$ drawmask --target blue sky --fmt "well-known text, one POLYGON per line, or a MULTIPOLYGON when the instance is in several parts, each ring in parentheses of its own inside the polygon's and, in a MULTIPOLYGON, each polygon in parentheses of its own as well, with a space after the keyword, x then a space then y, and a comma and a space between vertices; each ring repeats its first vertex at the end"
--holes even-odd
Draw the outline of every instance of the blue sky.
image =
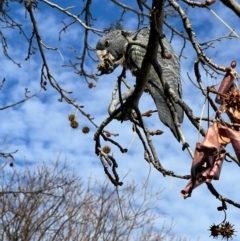
MULTIPOLYGON (((104 180, 105 176, 99 159, 95 154, 93 137, 96 129, 85 117, 78 113, 79 128, 75 131, 69 126, 68 115, 77 111, 65 102, 59 102, 59 95, 48 83, 46 91, 42 90, 38 96, 20 105, 0 112, 1 128, 1 138, 7 137, 9 147, 8 151, 19 150, 15 155, 15 168, 20 168, 25 161, 30 164, 53 161, 60 155, 61 159, 72 163, 72 168, 78 170, 80 176, 87 181, 90 175, 104 180), (80 131, 86 125, 90 128, 90 132, 87 136, 80 131)), ((68 46, 73 46, 79 56, 82 48, 83 28, 78 24, 71 26, 61 37, 61 42, 58 41, 58 34, 63 26, 61 21, 70 22, 67 17, 41 3, 36 15, 41 36, 45 44, 49 46, 57 47, 63 56, 63 60, 58 51, 45 51, 52 74, 63 88, 73 91, 71 98, 84 107, 84 111, 95 117, 94 122, 99 125, 108 116, 107 109, 111 99, 111 94, 121 69, 119 68, 111 75, 99 77, 95 88, 89 89, 83 77, 74 74, 72 68, 63 68, 62 65, 69 64, 69 60, 75 61, 68 46)), ((186 185, 187 181, 164 177, 152 167, 148 184, 148 188, 163 189, 158 212, 164 213, 168 223, 174 217, 174 230, 177 234, 186 236, 196 241, 198 236, 203 240, 211 240, 207 230, 212 223, 220 223, 224 217, 223 213, 217 211, 220 202, 211 195, 205 184, 194 190, 192 197, 185 200, 180 196, 180 192, 186 185)), ((28 46, 23 37, 17 30, 1 29, 8 41, 8 52, 15 61, 21 63, 21 69, 0 53, 0 66, 1 74, 0 79, 7 78, 0 94, 0 107, 16 102, 24 98, 25 88, 34 93, 40 90, 40 82, 41 60, 38 52, 25 62, 28 46)), ((145 121, 150 129, 159 129, 164 130, 164 135, 152 137, 161 162, 166 169, 170 169, 179 174, 189 174, 192 161, 187 152, 181 152, 181 145, 174 138, 171 133, 159 120, 156 114, 145 121)), ((134 180, 141 186, 145 183, 150 169, 143 157, 143 149, 139 140, 135 137, 134 141, 128 153, 123 154, 111 145, 114 156, 118 161, 119 166, 118 171, 120 178, 129 172, 123 183, 134 180)), ((219 36, 229 34, 229 30, 212 15, 207 9, 189 8, 188 12, 198 39, 200 43, 219 36)), ((193 66, 196 56, 188 42, 183 55, 188 58, 181 58, 181 69, 184 101, 191 106, 196 116, 200 116, 204 101, 200 93, 189 80, 186 73, 188 72, 194 81, 193 66)), ((237 164, 224 162, 219 182, 214 180, 214 185, 221 194, 240 203, 240 198, 238 193, 240 180, 239 170, 237 164)), ((218 64, 228 66, 233 59, 239 61, 239 39, 217 41, 214 49, 210 49, 205 52, 218 64)), ((99 19, 94 23, 94 27, 100 29, 107 27, 120 17, 121 12, 110 1, 95 1, 93 5, 93 15, 99 19)), ((124 147, 128 148, 133 138, 132 125, 128 122, 120 123, 114 120, 106 129, 120 135, 114 139, 124 147)), ((240 35, 239 19, 219 2, 210 7, 240 35)), ((10 15, 17 21, 23 21, 23 27, 28 35, 32 35, 28 15, 25 19, 25 12, 20 5, 15 3, 10 15)), ((188 142, 193 150, 197 141, 202 139, 185 116, 182 127, 188 142)), ((239 216, 240 211, 228 204, 227 220, 235 224, 235 229, 240 230, 239 216)), ((140 108, 142 112, 155 108, 154 102, 146 93, 140 101, 140 108)), ((137 25, 136 15, 127 12, 126 18, 123 23, 126 28, 135 29, 137 25)), ((54 1, 62 7, 77 6, 71 12, 78 14, 82 1, 54 1)), ((216 84, 222 80, 221 75, 216 79, 212 79, 201 69, 202 79, 205 86, 216 84)), ((180 38, 174 37, 172 45, 178 54, 181 50, 182 42, 180 38)), ((96 72, 96 63, 88 59, 85 66, 88 71, 96 72)), ((180 21, 174 18, 169 21, 179 30, 184 30, 180 21)), ((89 44, 94 47, 99 37, 91 33, 89 44)), ((133 79, 129 73, 127 79, 134 85, 133 79)), ((240 240, 237 235, 233 240, 240 240)), ((166 29, 167 37, 170 34, 166 29)), ((204 117, 207 113, 205 108, 204 117)))

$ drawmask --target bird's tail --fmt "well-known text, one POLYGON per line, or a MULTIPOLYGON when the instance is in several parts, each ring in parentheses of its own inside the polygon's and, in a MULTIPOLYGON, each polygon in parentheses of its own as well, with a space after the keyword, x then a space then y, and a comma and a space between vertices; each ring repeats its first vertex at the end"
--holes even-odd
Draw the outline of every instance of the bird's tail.
MULTIPOLYGON (((158 88, 150 81, 149 81, 147 86, 154 101, 156 105, 159 117, 163 124, 169 127, 177 140, 180 142, 180 137, 177 130, 174 122, 173 117, 170 111, 165 99, 165 96, 162 89, 158 88)), ((180 106, 179 108, 181 108, 180 106)))

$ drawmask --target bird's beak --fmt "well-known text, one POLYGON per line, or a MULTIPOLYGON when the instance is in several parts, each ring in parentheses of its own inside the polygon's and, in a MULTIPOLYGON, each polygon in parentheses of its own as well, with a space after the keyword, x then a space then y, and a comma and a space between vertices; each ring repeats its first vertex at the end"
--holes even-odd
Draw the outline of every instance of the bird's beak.
POLYGON ((96 52, 99 59, 103 61, 104 60, 104 56, 106 56, 107 51, 105 50, 97 50, 96 52))
POLYGON ((98 50, 96 51, 98 58, 102 61, 104 61, 104 59, 109 59, 114 62, 115 58, 108 52, 106 51, 108 50, 98 50))

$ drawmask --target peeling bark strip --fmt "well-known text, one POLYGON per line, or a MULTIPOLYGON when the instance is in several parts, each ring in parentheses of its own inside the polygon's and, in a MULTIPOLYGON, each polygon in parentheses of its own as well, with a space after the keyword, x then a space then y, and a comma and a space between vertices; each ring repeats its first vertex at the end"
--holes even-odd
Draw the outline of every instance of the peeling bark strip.
MULTIPOLYGON (((227 68, 226 75, 224 77, 218 90, 219 93, 222 94, 226 93, 230 88, 232 85, 236 75, 235 71, 233 70, 236 66, 236 61, 232 61, 231 66, 228 70, 227 68)), ((215 100, 217 104, 222 104, 221 97, 218 95, 217 95, 215 100)))

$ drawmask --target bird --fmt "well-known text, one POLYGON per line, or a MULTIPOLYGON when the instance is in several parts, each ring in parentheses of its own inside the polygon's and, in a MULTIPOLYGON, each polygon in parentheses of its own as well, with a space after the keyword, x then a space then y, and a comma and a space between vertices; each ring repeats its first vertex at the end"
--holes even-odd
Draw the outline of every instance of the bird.
MULTIPOLYGON (((113 63, 120 62, 127 69, 131 71, 133 75, 137 77, 140 71, 143 59, 146 53, 146 49, 143 45, 147 46, 150 32, 149 28, 146 27, 135 31, 133 30, 121 30, 117 29, 108 31, 105 35, 100 38, 96 45, 96 53, 99 59, 103 61, 106 59, 113 63), (133 41, 140 41, 144 45, 134 44, 128 44, 129 39, 133 41)), ((172 114, 166 102, 167 94, 156 72, 152 65, 148 77, 147 88, 153 99, 157 108, 158 114, 161 121, 164 125, 168 126, 177 140, 180 141, 180 137, 175 125, 172 114)), ((163 58, 161 55, 161 48, 159 45, 159 50, 157 56, 157 60, 160 65, 167 84, 172 88, 180 99, 182 98, 182 90, 180 70, 180 62, 178 56, 165 36, 162 40, 162 42, 166 52, 171 55, 171 58, 163 58)), ((183 109, 176 103, 173 104, 180 123, 182 123, 184 114, 183 109)))

